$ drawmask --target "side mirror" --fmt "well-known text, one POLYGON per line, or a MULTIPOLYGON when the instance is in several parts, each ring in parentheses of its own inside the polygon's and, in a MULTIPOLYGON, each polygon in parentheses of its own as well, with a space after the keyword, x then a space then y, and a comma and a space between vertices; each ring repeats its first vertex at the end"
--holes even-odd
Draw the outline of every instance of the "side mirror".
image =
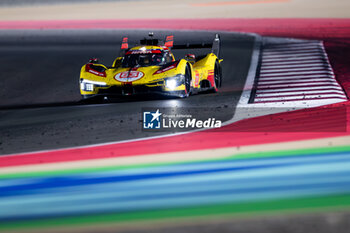
POLYGON ((99 61, 98 58, 90 58, 88 63, 96 64, 100 62, 99 61))
POLYGON ((113 63, 112 67, 116 68, 121 66, 122 65, 123 57, 117 57, 113 63))
POLYGON ((195 63, 196 56, 193 54, 186 54, 185 57, 185 59, 191 63, 195 63))

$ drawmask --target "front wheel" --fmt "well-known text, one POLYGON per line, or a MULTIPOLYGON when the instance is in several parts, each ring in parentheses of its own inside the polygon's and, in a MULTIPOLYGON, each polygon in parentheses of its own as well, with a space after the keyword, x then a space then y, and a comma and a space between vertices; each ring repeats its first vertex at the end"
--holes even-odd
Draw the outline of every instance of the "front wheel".
POLYGON ((186 65, 185 78, 184 82, 185 88, 185 92, 184 97, 188 97, 190 95, 191 89, 191 78, 192 80, 190 68, 187 66, 186 65))

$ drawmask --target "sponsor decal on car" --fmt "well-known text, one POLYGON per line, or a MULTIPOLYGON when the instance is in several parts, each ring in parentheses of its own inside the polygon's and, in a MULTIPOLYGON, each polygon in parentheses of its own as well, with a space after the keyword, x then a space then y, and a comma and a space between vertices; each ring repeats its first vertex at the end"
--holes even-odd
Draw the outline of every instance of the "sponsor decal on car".
POLYGON ((150 54, 157 53, 161 53, 162 51, 158 49, 151 49, 147 50, 132 50, 127 52, 126 55, 135 54, 150 54))
POLYGON ((89 69, 88 72, 102 77, 103 77, 107 76, 103 73, 95 71, 96 70, 89 69))
POLYGON ((101 77, 106 77, 106 73, 104 72, 100 72, 93 69, 90 64, 87 64, 85 67, 85 71, 101 77))
POLYGON ((115 75, 115 79, 118 81, 123 82, 132 82, 141 79, 144 75, 144 73, 140 71, 124 71, 126 72, 122 72, 115 75))
POLYGON ((160 74, 168 71, 177 67, 178 63, 177 61, 175 64, 174 62, 174 64, 162 69, 160 69, 153 74, 160 74))

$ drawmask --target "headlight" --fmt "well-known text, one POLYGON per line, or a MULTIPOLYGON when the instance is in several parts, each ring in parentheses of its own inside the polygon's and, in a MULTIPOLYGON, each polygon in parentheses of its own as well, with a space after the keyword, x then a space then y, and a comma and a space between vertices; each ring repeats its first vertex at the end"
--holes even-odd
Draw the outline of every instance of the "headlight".
POLYGON ((177 88, 175 87, 177 87, 184 83, 184 76, 182 75, 177 75, 177 76, 169 78, 168 77, 165 81, 165 87, 168 89, 173 90, 177 88))
POLYGON ((97 87, 104 87, 108 85, 104 82, 93 81, 84 79, 81 79, 80 86, 81 90, 88 91, 94 91, 94 88, 97 87))
POLYGON ((170 80, 166 80, 166 86, 167 88, 172 90, 176 88, 178 85, 178 84, 177 80, 173 79, 168 79, 170 80))
POLYGON ((93 91, 94 89, 94 84, 89 83, 85 83, 85 90, 88 91, 93 91))

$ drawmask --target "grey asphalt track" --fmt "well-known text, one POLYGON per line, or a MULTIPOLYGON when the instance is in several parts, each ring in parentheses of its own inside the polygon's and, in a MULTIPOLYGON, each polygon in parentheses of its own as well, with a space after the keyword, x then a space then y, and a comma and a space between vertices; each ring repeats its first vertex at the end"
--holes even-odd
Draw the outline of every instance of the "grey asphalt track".
MULTIPOLYGON (((98 57, 104 64, 111 64, 119 51, 121 39, 124 35, 128 35, 132 43, 149 33, 146 31, 123 31, 107 30, 77 31, 61 30, 43 31, 3 31, 0 37, 0 88, 0 154, 4 154, 62 148, 154 136, 164 134, 164 132, 148 132, 142 131, 141 117, 143 108, 147 107, 158 108, 172 108, 179 113, 189 113, 195 116, 206 118, 211 117, 225 121, 231 119, 245 82, 250 63, 254 37, 249 35, 229 33, 221 33, 222 42, 223 74, 223 85, 219 93, 194 95, 186 99, 167 99, 156 97, 148 98, 127 98, 117 99, 110 103, 98 104, 86 104, 80 102, 79 84, 78 80, 81 66, 87 62, 90 57, 98 57)), ((177 32, 155 31, 155 35, 162 38, 171 33, 175 35, 175 43, 188 43, 211 42, 214 37, 215 32, 177 32)), ((203 54, 209 50, 177 50, 173 52, 178 59, 187 53, 203 54)))

